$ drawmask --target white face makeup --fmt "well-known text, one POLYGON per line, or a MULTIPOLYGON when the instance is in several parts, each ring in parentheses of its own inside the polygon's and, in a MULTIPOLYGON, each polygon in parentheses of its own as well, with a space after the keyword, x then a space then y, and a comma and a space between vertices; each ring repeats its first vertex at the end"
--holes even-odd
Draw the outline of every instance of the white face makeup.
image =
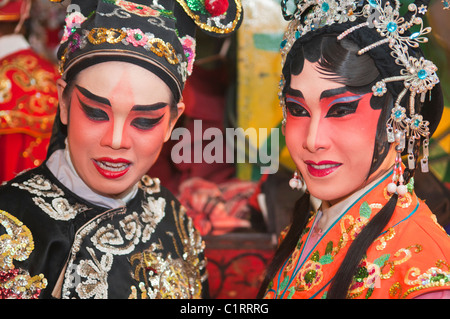
MULTIPOLYGON (((169 138, 177 118, 171 119, 170 107, 171 93, 167 85, 158 77, 149 71, 138 66, 123 62, 106 62, 86 68, 77 77, 70 100, 70 107, 61 102, 61 119, 64 124, 68 123, 68 142, 71 159, 78 174, 89 187, 101 195, 112 197, 123 197, 151 167, 157 159, 163 145, 169 138)), ((180 102, 177 106, 179 117, 185 106, 180 102)), ((60 82, 59 88, 61 97, 65 82, 60 82)))
POLYGON ((372 162, 377 126, 381 110, 373 110, 370 105, 371 93, 360 95, 348 91, 346 87, 325 77, 317 71, 317 65, 306 61, 301 74, 291 76, 291 83, 286 95, 287 116, 285 132, 286 142, 292 158, 300 171, 307 185, 309 192, 315 197, 328 201, 332 204, 341 200, 361 188, 379 175, 379 171, 367 179, 372 162))

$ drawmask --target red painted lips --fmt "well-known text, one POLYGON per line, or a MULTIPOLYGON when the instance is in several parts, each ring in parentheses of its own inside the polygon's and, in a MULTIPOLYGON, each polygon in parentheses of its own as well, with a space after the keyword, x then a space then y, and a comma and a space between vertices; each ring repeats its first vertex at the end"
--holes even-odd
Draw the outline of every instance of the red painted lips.
POLYGON ((322 161, 318 163, 316 163, 312 161, 305 161, 305 164, 307 164, 308 171, 312 176, 317 177, 323 177, 328 175, 337 170, 342 164, 340 163, 335 162, 331 161, 322 161))
POLYGON ((120 159, 122 158, 115 159, 103 157, 104 158, 93 159, 93 163, 96 168, 100 174, 106 178, 111 179, 115 179, 120 177, 126 174, 131 166, 131 162, 125 159, 120 159))

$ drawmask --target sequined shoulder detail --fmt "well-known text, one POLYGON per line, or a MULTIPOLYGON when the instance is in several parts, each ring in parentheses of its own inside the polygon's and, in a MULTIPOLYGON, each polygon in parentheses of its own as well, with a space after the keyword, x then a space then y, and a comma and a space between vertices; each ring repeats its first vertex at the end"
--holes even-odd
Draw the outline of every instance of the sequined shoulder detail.
POLYGON ((6 233, 0 236, 0 299, 12 298, 15 299, 37 299, 42 289, 46 288, 47 284, 47 280, 43 274, 32 276, 26 270, 19 268, 15 268, 13 261, 23 261, 27 259, 34 249, 34 243, 31 231, 19 219, 0 209, 0 224, 6 229, 6 233))
POLYGON ((65 197, 65 193, 56 185, 42 175, 34 175, 27 180, 20 182, 15 182, 10 185, 26 191, 35 196, 32 197, 33 202, 48 215, 55 220, 63 220, 65 221, 73 219, 78 213, 88 210, 88 207, 82 204, 77 203, 72 205, 65 197))

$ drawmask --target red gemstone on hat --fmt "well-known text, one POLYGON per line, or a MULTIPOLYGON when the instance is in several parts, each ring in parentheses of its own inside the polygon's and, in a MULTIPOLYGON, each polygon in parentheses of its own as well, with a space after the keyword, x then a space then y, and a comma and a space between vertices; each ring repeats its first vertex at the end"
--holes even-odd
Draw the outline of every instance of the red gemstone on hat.
POLYGON ((214 17, 214 16, 218 16, 226 12, 228 8, 229 5, 228 0, 206 0, 205 3, 205 7, 208 12, 214 17))

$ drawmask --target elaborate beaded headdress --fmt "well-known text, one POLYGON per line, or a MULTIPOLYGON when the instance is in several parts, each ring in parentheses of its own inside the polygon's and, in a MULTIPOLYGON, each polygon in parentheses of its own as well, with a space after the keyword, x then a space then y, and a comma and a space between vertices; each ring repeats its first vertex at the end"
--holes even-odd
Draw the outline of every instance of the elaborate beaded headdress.
MULTIPOLYGON (((397 0, 386 1, 382 0, 354 1, 314 0, 294 1, 295 7, 291 14, 288 13, 288 0, 281 0, 282 12, 285 19, 290 21, 281 44, 281 52, 283 66, 289 52, 296 41, 302 38, 306 38, 312 34, 323 32, 332 32, 338 34, 337 41, 349 37, 361 47, 357 54, 361 55, 366 53, 376 60, 381 56, 395 62, 393 70, 379 70, 382 68, 387 69, 386 64, 378 69, 383 78, 372 87, 373 95, 382 97, 389 89, 388 85, 396 99, 386 126, 387 138, 389 143, 396 143, 397 157, 394 173, 392 191, 401 194, 407 190, 403 182, 401 160, 401 154, 408 140, 408 169, 414 169, 415 163, 413 148, 417 140, 423 139, 423 157, 421 161, 422 171, 428 171, 428 148, 430 132, 429 123, 416 109, 416 96, 420 96, 420 101, 424 103, 427 93, 431 95, 431 91, 439 81, 434 63, 424 58, 420 50, 419 45, 429 40, 424 36, 431 31, 431 27, 424 27, 422 16, 427 12, 427 1, 416 1, 407 5, 407 12, 402 16, 400 12, 401 2, 397 0)), ((286 118, 286 108, 282 92, 286 82, 283 75, 280 82, 279 98, 283 111, 284 123, 286 118)), ((436 117, 440 119, 442 108, 436 111, 436 117)), ((449 9, 448 2, 443 0, 444 9, 449 9)))

